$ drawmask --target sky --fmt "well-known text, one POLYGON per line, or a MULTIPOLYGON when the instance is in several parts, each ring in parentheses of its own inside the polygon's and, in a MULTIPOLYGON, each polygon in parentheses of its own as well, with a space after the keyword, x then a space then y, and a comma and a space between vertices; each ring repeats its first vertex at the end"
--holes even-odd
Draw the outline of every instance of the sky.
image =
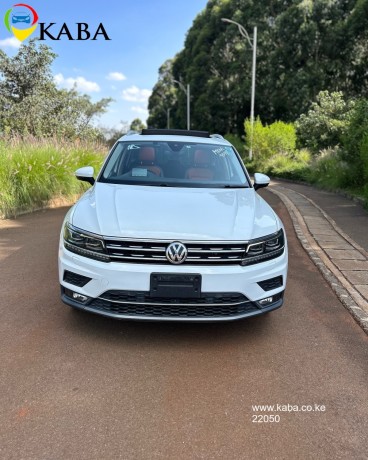
MULTIPOLYGON (((48 30, 55 36, 65 22, 72 35, 77 35, 77 22, 89 23, 89 31, 93 34, 101 22, 111 40, 106 41, 99 37, 97 41, 69 41, 64 35, 59 42, 48 39, 44 43, 51 47, 58 56, 53 63, 52 70, 56 84, 61 88, 71 88, 75 83, 79 91, 90 95, 94 102, 104 97, 114 98, 107 113, 98 120, 98 124, 110 128, 121 126, 121 122, 130 123, 135 117, 145 121, 148 115, 147 102, 152 89, 158 78, 158 70, 164 61, 175 56, 183 47, 186 34, 196 16, 205 8, 207 0, 114 0, 107 2, 92 0, 65 0, 54 2, 34 0, 24 1, 38 12, 40 22, 48 23, 53 22, 57 24, 48 30)), ((0 13, 0 48, 13 57, 21 43, 5 28, 3 19, 5 12, 16 3, 6 0, 0 13)), ((39 36, 39 28, 32 36, 39 36)))

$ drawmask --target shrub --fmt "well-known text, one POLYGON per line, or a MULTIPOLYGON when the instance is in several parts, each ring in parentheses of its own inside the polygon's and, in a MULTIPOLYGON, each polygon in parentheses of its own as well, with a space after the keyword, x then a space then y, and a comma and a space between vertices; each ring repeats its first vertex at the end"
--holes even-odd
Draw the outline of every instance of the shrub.
POLYGON ((342 158, 349 163, 351 172, 350 177, 352 186, 364 186, 368 181, 368 100, 362 99, 356 103, 351 116, 348 128, 342 139, 342 158))
POLYGON ((364 136, 361 142, 360 147, 360 159, 362 163, 363 182, 368 192, 368 131, 364 136))
POLYGON ((341 152, 337 147, 326 149, 321 151, 319 155, 315 156, 306 178, 311 182, 331 189, 348 188, 350 180, 350 171, 349 166, 341 157, 341 152))
POLYGON ((321 91, 317 97, 317 102, 312 103, 311 109, 306 114, 302 114, 295 124, 298 138, 299 145, 309 148, 313 153, 317 153, 322 149, 338 145, 341 137, 347 130, 352 109, 354 105, 353 101, 345 102, 343 96, 343 92, 335 92, 321 91))
POLYGON ((269 159, 262 165, 260 172, 262 172, 272 176, 282 177, 292 179, 301 180, 305 179, 308 171, 311 158, 309 151, 305 150, 300 151, 295 151, 293 155, 289 155, 279 154, 275 155, 269 159))
MULTIPOLYGON (((292 155, 296 147, 296 135, 294 125, 278 121, 275 122, 270 125, 263 126, 261 121, 258 117, 254 122, 253 139, 253 155, 256 166, 262 167, 268 159, 275 155, 292 155)), ((245 122, 246 142, 247 149, 250 149, 251 143, 251 124, 248 118, 245 122)))

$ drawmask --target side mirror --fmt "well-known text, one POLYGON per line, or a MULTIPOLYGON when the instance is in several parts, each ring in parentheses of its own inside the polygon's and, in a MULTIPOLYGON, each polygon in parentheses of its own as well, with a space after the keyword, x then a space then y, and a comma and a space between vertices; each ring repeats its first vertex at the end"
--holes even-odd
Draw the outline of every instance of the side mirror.
POLYGON ((270 182, 270 178, 267 175, 259 173, 255 173, 254 176, 254 189, 257 190, 260 188, 266 187, 268 186, 270 182))
POLYGON ((94 168, 90 166, 86 166, 86 167, 79 168, 79 169, 75 171, 75 175, 78 180, 85 181, 91 184, 92 185, 94 185, 95 181, 94 177, 94 168))

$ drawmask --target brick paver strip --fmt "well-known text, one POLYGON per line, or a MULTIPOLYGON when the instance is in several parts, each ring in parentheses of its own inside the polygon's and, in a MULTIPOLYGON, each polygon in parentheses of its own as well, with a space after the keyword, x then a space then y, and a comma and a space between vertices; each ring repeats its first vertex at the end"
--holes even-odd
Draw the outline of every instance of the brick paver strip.
POLYGON ((360 261, 348 260, 334 260, 335 265, 342 271, 347 270, 368 270, 368 261, 364 261, 358 260, 360 261))
POLYGON ((358 291, 364 296, 362 297, 368 298, 368 286, 366 285, 355 285, 355 288, 359 290, 358 291))
POLYGON ((305 216, 304 219, 305 221, 315 223, 325 224, 326 221, 324 217, 313 217, 305 216))
POLYGON ((333 242, 335 241, 320 241, 320 238, 318 242, 323 249, 344 249, 348 250, 351 249, 351 246, 347 243, 342 240, 343 241, 339 241, 333 242))
POLYGON ((342 249, 326 249, 326 253, 333 259, 338 259, 359 260, 365 260, 365 257, 358 251, 354 249, 348 249, 350 250, 342 249))
POLYGON ((343 271, 344 276, 350 280, 354 285, 368 285, 368 270, 366 271, 343 271))
POLYGON ((309 206, 298 206, 298 210, 299 209, 303 216, 313 217, 315 216, 319 217, 320 216, 320 212, 319 211, 314 209, 309 206))
POLYGON ((325 229, 315 229, 317 230, 310 229, 310 231, 313 235, 320 236, 330 235, 331 236, 335 235, 336 232, 332 229, 327 229, 327 228, 325 229))
MULTIPOLYGON (((322 243, 333 242, 339 244, 349 244, 343 238, 339 236, 329 235, 320 235, 318 241, 322 243)), ((349 249, 351 247, 350 243, 349 245, 349 249)))
POLYGON ((365 276, 368 272, 368 253, 338 227, 336 223, 320 208, 311 200, 302 194, 278 185, 273 184, 269 190, 281 198, 290 213, 296 233, 302 245, 344 305, 368 335, 368 280, 365 276), (352 273, 360 273, 364 276, 354 277, 352 273))
POLYGON ((327 233, 333 235, 336 233, 332 226, 328 224, 324 223, 326 224, 315 223, 307 221, 306 223, 309 229, 317 233, 323 233, 327 231, 330 232, 334 232, 332 233, 327 233))

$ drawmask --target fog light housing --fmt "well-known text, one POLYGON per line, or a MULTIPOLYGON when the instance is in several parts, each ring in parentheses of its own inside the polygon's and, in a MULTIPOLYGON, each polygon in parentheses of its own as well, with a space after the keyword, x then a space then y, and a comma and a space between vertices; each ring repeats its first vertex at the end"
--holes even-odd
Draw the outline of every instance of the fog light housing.
POLYGON ((270 305, 274 302, 274 300, 273 296, 269 296, 271 297, 268 297, 258 301, 258 302, 261 307, 262 308, 266 307, 270 305))
POLYGON ((84 295, 77 293, 73 292, 73 299, 83 303, 87 301, 88 299, 88 297, 84 295))
POLYGON ((80 303, 84 304, 90 299, 89 297, 82 294, 78 293, 66 288, 64 288, 64 292, 66 296, 80 303))

